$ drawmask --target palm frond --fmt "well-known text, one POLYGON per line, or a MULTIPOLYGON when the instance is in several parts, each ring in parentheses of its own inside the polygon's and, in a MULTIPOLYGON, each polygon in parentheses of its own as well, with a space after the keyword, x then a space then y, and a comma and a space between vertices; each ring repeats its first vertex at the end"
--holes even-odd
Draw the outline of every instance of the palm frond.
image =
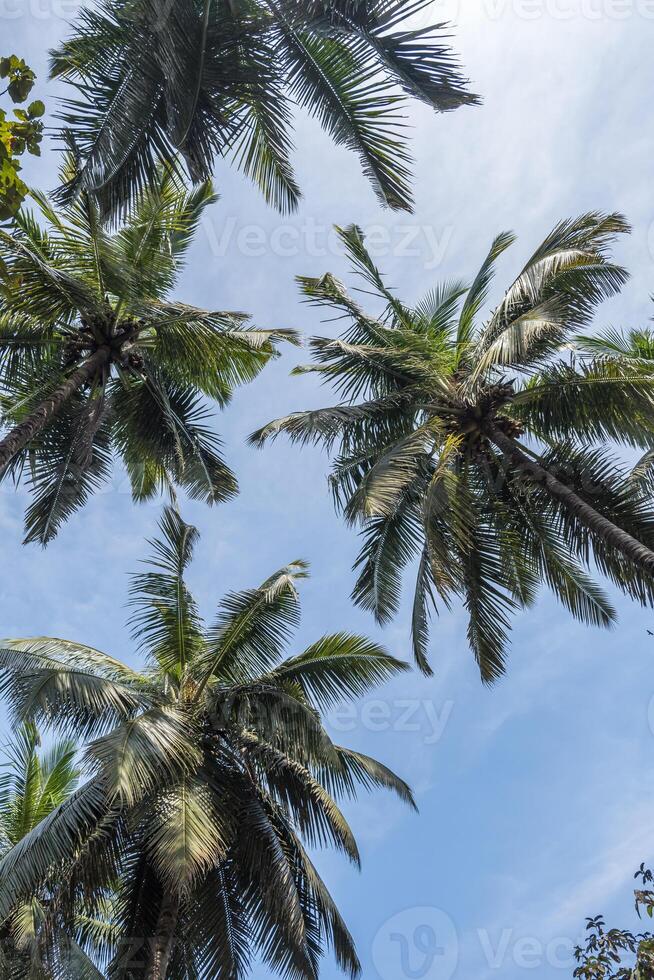
POLYGON ((150 542, 152 554, 147 562, 150 571, 133 576, 130 591, 130 604, 134 610, 130 620, 132 635, 155 663, 162 669, 179 677, 200 653, 204 645, 202 625, 196 605, 184 579, 185 572, 192 558, 195 545, 199 536, 197 529, 185 523, 174 508, 166 506, 159 524, 160 537, 150 542))
POLYGON ((246 681, 258 677, 281 659, 283 648, 299 622, 300 612, 296 583, 308 576, 308 566, 304 561, 298 560, 274 573, 256 589, 227 595, 222 602, 215 622, 208 634, 208 646, 207 663, 196 665, 202 673, 206 666, 218 679, 246 681))
POLYGON ((409 669, 406 664, 394 658, 378 645, 362 637, 344 633, 323 637, 298 656, 287 660, 269 675, 269 680, 275 683, 284 683, 299 686, 306 697, 322 710, 327 710, 345 699, 357 699, 374 687, 409 669))

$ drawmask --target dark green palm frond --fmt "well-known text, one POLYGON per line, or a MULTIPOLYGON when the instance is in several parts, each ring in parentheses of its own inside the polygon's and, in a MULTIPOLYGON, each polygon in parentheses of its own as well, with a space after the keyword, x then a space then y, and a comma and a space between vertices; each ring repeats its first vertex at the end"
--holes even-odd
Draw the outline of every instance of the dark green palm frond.
POLYGON ((589 356, 595 359, 608 359, 623 364, 627 368, 649 368, 654 357, 654 331, 650 329, 632 329, 625 332, 610 328, 600 331, 594 336, 580 336, 576 338, 575 349, 583 356, 589 356))
POLYGON ((442 441, 442 431, 437 420, 432 420, 423 426, 414 429, 410 434, 391 443, 386 450, 377 451, 377 460, 358 478, 356 490, 350 497, 344 510, 344 515, 349 524, 372 517, 393 517, 415 489, 416 485, 424 481, 424 475, 428 471, 432 457, 442 441))
POLYGON ((63 664, 67 667, 76 668, 97 674, 99 677, 114 681, 126 687, 130 686, 137 689, 144 684, 143 675, 108 654, 89 646, 64 639, 48 637, 38 637, 28 639, 7 641, 5 645, 12 650, 26 650, 46 660, 53 660, 63 664))
POLYGON ((277 972, 306 980, 314 977, 314 968, 308 953, 306 943, 306 927, 300 895, 295 881, 289 855, 285 850, 280 839, 271 802, 252 794, 243 800, 241 828, 233 852, 237 882, 255 945, 260 951, 264 962, 277 972))
POLYGON ((108 808, 106 795, 99 781, 90 781, 80 787, 23 837, 0 861, 0 872, 2 883, 0 891, 0 917, 4 920, 16 902, 35 893, 48 878, 53 868, 75 860, 80 848, 102 821, 107 825, 108 808))
POLYGON ((357 699, 376 686, 407 670, 407 665, 391 656, 381 647, 362 637, 344 633, 326 636, 296 657, 287 660, 269 675, 269 680, 276 684, 282 683, 299 686, 306 697, 322 711, 327 710, 345 699, 357 699))
MULTIPOLYGON (((467 635, 470 646, 478 663, 483 682, 491 683, 503 674, 510 626, 509 615, 520 606, 514 595, 512 572, 505 564, 502 538, 483 512, 483 503, 475 497, 470 487, 458 475, 456 479, 448 473, 447 493, 449 532, 452 537, 452 551, 457 572, 450 586, 458 593, 469 616, 467 635)), ((428 541, 433 540, 429 534, 428 541)))
POLYGON ((479 338, 482 353, 473 376, 477 377, 491 365, 511 365, 530 366, 556 350, 569 335, 587 325, 599 303, 619 291, 629 277, 624 269, 608 261, 607 250, 618 234, 629 233, 630 227, 621 215, 592 212, 558 224, 537 250, 509 289, 479 338))
POLYGON ((112 892, 97 900, 96 907, 89 910, 90 914, 84 910, 78 910, 75 916, 75 938, 78 944, 98 963, 105 969, 115 950, 119 934, 115 920, 116 906, 116 894, 112 892))
POLYGON ((75 940, 65 936, 58 935, 55 967, 54 980, 57 980, 73 976, 78 980, 105 980, 105 977, 85 951, 75 940))
POLYGON ((457 360, 465 360, 468 353, 468 348, 473 339, 476 327, 476 318, 487 300, 495 272, 495 268, 498 258, 515 242, 515 236, 510 232, 503 232, 494 239, 488 254, 475 278, 467 291, 465 300, 462 306, 457 329, 457 360))
POLYGON ((336 143, 356 152, 384 204, 405 208, 410 205, 409 160, 401 130, 406 97, 417 97, 441 112, 477 102, 460 73, 441 23, 415 29, 404 25, 427 6, 425 0, 361 5, 299 3, 295 0, 247 3, 236 10, 227 2, 197 4, 184 0, 172 8, 161 0, 139 0, 125 8, 103 4, 80 15, 73 36, 52 54, 52 74, 72 83, 78 97, 67 100, 62 119, 79 149, 83 166, 64 188, 63 197, 69 200, 84 189, 99 198, 103 214, 118 214, 154 179, 161 164, 180 169, 179 157, 193 182, 209 178, 216 156, 229 155, 262 190, 267 200, 284 211, 296 206, 300 193, 292 167, 291 108, 298 103, 317 118, 336 143))
POLYGON ((258 735, 292 758, 309 767, 315 765, 317 761, 334 758, 334 747, 324 728, 319 713, 307 700, 300 686, 284 685, 280 686, 273 683, 265 683, 265 678, 258 682, 236 687, 221 688, 217 686, 210 691, 209 704, 214 726, 217 730, 256 731, 258 735))
POLYGON ((524 501, 520 504, 526 532, 526 543, 537 565, 541 577, 558 599, 576 619, 589 625, 610 628, 617 620, 617 613, 607 595, 578 563, 572 560, 559 539, 556 525, 550 526, 535 508, 527 508, 524 501))
POLYGON ((184 774, 192 772, 200 763, 200 754, 194 738, 197 734, 184 711, 176 706, 163 706, 150 709, 116 727, 112 731, 88 744, 85 751, 85 759, 96 774, 95 778, 102 786, 112 804, 132 806, 141 800, 158 785, 174 784, 184 774))
POLYGON ((416 365, 412 357, 398 346, 352 343, 347 336, 345 340, 322 340, 316 337, 309 343, 320 366, 320 373, 333 382, 336 389, 343 397, 353 400, 360 397, 375 400, 389 397, 417 386, 426 379, 413 375, 412 370, 416 365))
POLYGON ((405 398, 400 393, 352 406, 345 404, 303 412, 298 412, 273 421, 250 435, 249 443, 260 448, 269 440, 274 440, 282 434, 288 435, 292 441, 305 445, 315 444, 322 445, 329 450, 339 439, 344 453, 352 443, 356 445, 366 441, 366 433, 371 432, 371 446, 379 427, 385 425, 390 418, 395 424, 389 427, 389 437, 402 428, 406 433, 409 427, 405 419, 403 409, 405 398))
POLYGON ((654 450, 648 450, 640 458, 630 472, 629 478, 638 492, 645 492, 651 494, 654 477, 654 450))
POLYGON ((345 818, 335 802, 324 788, 305 767, 255 736, 248 734, 242 736, 244 749, 253 766, 260 770, 260 778, 276 801, 288 815, 298 830, 311 846, 333 846, 344 852, 355 865, 360 866, 360 855, 352 832, 345 818))
POLYGON ((370 792, 380 788, 392 791, 404 802, 417 810, 413 794, 409 786, 387 767, 376 760, 361 753, 335 746, 336 764, 330 765, 327 760, 317 767, 317 778, 335 798, 355 798, 360 785, 370 792))
POLYGON ((362 229, 354 224, 344 229, 336 227, 337 233, 344 246, 346 254, 350 259, 355 271, 388 305, 388 310, 397 320, 400 325, 408 321, 411 314, 405 309, 400 302, 386 286, 381 273, 373 261, 365 245, 365 237, 362 229))
POLYGON ((190 388, 175 386, 159 374, 149 373, 146 382, 132 380, 126 386, 115 384, 112 400, 115 416, 114 434, 118 449, 124 454, 135 500, 148 499, 174 484, 185 489, 191 498, 213 503, 233 498, 237 491, 236 478, 221 458, 221 441, 207 424, 211 413, 190 388))
POLYGON ((333 950, 339 968, 354 980, 361 975, 361 965, 357 956, 354 941, 342 918, 332 897, 297 836, 293 835, 292 841, 294 853, 296 854, 303 882, 315 904, 316 912, 325 944, 333 950))
POLYGON ((160 537, 150 542, 152 554, 147 563, 149 571, 133 576, 130 591, 130 605, 135 609, 130 620, 133 637, 161 669, 180 678, 204 647, 202 624, 195 602, 184 580, 185 572, 192 558, 195 545, 199 536, 196 528, 185 523, 175 509, 167 506, 159 523, 160 537))
POLYGON ((52 55, 51 68, 53 77, 79 79, 78 89, 80 98, 65 100, 62 120, 66 129, 73 133, 83 159, 83 165, 74 179, 60 189, 57 195, 62 202, 67 202, 83 191, 93 194, 100 202, 104 217, 120 212, 135 194, 143 192, 155 177, 160 162, 175 164, 175 153, 165 133, 165 115, 161 74, 152 71, 151 35, 142 22, 107 5, 97 10, 82 12, 78 25, 78 34, 52 55), (124 76, 120 70, 120 64, 130 65, 124 76))
POLYGON ((58 322, 68 323, 78 310, 91 314, 101 310, 103 299, 76 274, 77 270, 68 263, 58 261, 59 256, 51 253, 43 236, 37 243, 33 242, 20 226, 12 233, 0 229, 0 259, 3 263, 3 279, 11 285, 11 309, 16 315, 29 316, 43 323, 52 324, 58 322))
POLYGON ((471 542, 466 556, 467 562, 464 570, 466 589, 465 606, 469 616, 468 639, 479 665, 483 682, 492 683, 504 673, 506 650, 510 627, 509 614, 517 608, 516 602, 511 598, 504 573, 501 556, 495 544, 492 532, 481 528, 471 542))
POLYGON ((62 346, 64 339, 61 333, 47 325, 38 323, 26 316, 8 312, 0 312, 0 377, 3 389, 14 390, 23 384, 28 377, 42 373, 48 361, 62 346))
POLYGON ((544 440, 570 439, 588 444, 612 441, 636 447, 645 445, 651 440, 654 423, 654 380, 641 370, 613 361, 596 360, 577 365, 563 364, 551 365, 532 377, 527 385, 516 393, 511 405, 512 418, 527 421, 534 432, 544 440))
POLYGON ((290 133, 292 122, 290 109, 278 80, 270 70, 270 64, 259 58, 256 67, 257 78, 252 80, 251 95, 241 109, 239 124, 240 133, 234 140, 233 156, 237 166, 260 190, 266 201, 283 214, 296 210, 302 195, 293 170, 291 158, 294 147, 290 133))
POLYGON ((218 199, 210 182, 204 182, 191 191, 186 192, 177 175, 169 168, 162 167, 155 180, 137 197, 129 223, 124 224, 113 237, 113 243, 120 269, 121 282, 116 284, 115 292, 135 304, 140 300, 163 299, 173 287, 183 266, 183 259, 197 231, 204 211, 218 199))
POLYGON ((398 506, 395 512, 387 517, 371 518, 361 532, 363 543, 354 566, 359 573, 352 596, 356 604, 373 612, 377 621, 381 624, 388 623, 398 611, 400 602, 402 573, 419 552, 423 534, 419 515, 412 500, 408 499, 398 506))
MULTIPOLYGON (((430 632, 430 617, 437 609, 432 578, 431 558, 429 546, 425 545, 419 560, 412 611, 411 628, 411 634, 413 654, 417 665, 423 674, 429 676, 433 673, 428 660, 428 648, 430 632)), ((398 580, 397 586, 399 594, 400 583, 398 580)))
POLYGON ((251 329, 247 324, 248 317, 244 314, 221 312, 211 313, 181 304, 162 304, 151 310, 155 324, 150 345, 156 360, 175 384, 183 386, 192 384, 223 406, 228 403, 235 388, 254 380, 270 360, 278 354, 277 343, 280 339, 294 344, 297 335, 291 330, 268 331, 251 329), (179 357, 180 350, 185 350, 184 358, 179 357))
MULTIPOLYGON (((16 641, 4 641, 0 650, 0 690, 6 698, 17 721, 57 727, 60 732, 71 733, 75 732, 87 737, 106 731, 111 726, 130 717, 143 703, 148 704, 147 691, 141 692, 138 687, 105 677, 80 663, 68 663, 54 657, 39 639, 16 641)), ((54 654, 59 651, 54 643, 54 654)))
POLYGON ((191 947, 196 953, 199 970, 203 976, 218 976, 222 974, 235 980, 244 980, 249 974, 252 956, 252 937, 245 907, 233 869, 233 862, 228 859, 205 875, 195 891, 193 907, 185 925, 191 947))
POLYGON ((217 807, 215 797, 202 772, 192 777, 183 776, 170 788, 158 796, 148 820, 145 839, 145 844, 153 869, 165 888, 189 893, 196 882, 223 862, 227 858, 228 837, 232 832, 228 817, 217 807))
MULTIPOLYGON (((283 648, 299 622, 300 612, 296 582, 308 576, 308 565, 300 559, 272 574, 258 589, 228 594, 222 601, 217 618, 208 635, 207 669, 220 680, 245 681, 258 677, 281 659, 283 648)), ((206 666, 198 662, 197 669, 202 673, 206 666)))
MULTIPOLYGON (((559 443, 541 456, 545 466, 557 471, 562 479, 573 488, 580 498, 588 502, 599 514, 648 547, 654 546, 654 515, 649 498, 636 488, 628 473, 612 454, 602 449, 581 449, 559 443)), ((632 563, 610 542, 574 520, 574 516, 536 487, 534 493, 538 507, 554 521, 559 535, 573 554, 586 564, 592 561, 622 591, 643 605, 651 606, 654 601, 654 582, 646 572, 632 563)))
POLYGON ((154 872, 150 861, 143 847, 143 831, 140 827, 133 835, 122 862, 122 874, 115 884, 115 898, 113 904, 113 915, 117 936, 116 946, 106 972, 109 980, 135 980, 135 976, 143 975, 146 964, 146 951, 141 937, 155 935, 159 909, 164 891, 154 872))
POLYGON ((315 37, 298 29, 285 18, 280 24, 280 42, 277 55, 281 60, 282 71, 290 80, 289 92, 298 104, 316 116, 337 145, 342 145, 359 155, 364 172, 372 183, 381 202, 395 209, 411 209, 412 201, 409 185, 409 168, 411 160, 400 134, 400 119, 401 103, 391 87, 380 82, 376 66, 370 66, 360 52, 336 39, 315 37))
POLYGON ((401 86, 408 95, 418 98, 440 111, 449 111, 463 105, 479 105, 479 97, 467 91, 468 81, 463 78, 449 48, 444 44, 446 24, 436 24, 404 31, 397 29, 408 20, 428 11, 432 6, 431 0, 392 0, 394 1, 361 4, 333 3, 329 5, 332 25, 361 38, 379 59, 383 67, 401 86))
POLYGON ((34 498, 25 515, 25 543, 38 542, 45 546, 55 537, 60 528, 74 513, 85 505, 91 495, 106 483, 111 472, 110 423, 104 392, 99 390, 72 400, 43 433, 40 439, 33 441, 29 455, 29 472, 28 485, 34 498))

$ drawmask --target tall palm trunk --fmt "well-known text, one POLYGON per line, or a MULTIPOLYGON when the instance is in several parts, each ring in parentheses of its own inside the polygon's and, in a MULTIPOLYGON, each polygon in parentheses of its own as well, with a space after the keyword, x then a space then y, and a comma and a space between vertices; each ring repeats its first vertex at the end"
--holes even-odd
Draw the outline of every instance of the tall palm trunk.
POLYGON ((589 530, 604 542, 613 546, 632 562, 654 577, 654 552, 624 530, 606 518, 536 461, 529 458, 517 443, 503 433, 492 427, 488 434, 493 443, 528 477, 534 482, 539 483, 589 530))
POLYGON ((150 960, 146 972, 145 980, 166 980, 168 970, 173 949, 179 913, 180 900, 177 893, 170 891, 164 895, 157 920, 156 933, 152 940, 150 950, 150 960))
POLYGON ((21 422, 14 427, 0 442, 0 476, 4 472, 12 459, 34 439, 59 412, 69 399, 107 365, 111 356, 110 346, 101 346, 76 369, 64 383, 59 386, 46 398, 21 422))

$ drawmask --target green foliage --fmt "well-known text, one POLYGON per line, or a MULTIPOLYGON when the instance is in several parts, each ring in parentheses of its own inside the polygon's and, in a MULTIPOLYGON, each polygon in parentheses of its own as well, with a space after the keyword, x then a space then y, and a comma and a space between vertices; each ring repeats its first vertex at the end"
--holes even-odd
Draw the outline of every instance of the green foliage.
MULTIPOLYGON (((45 106, 41 100, 32 101, 26 108, 13 109, 14 119, 8 118, 6 110, 0 108, 0 222, 13 218, 27 196, 28 188, 19 177, 20 165, 18 158, 26 152, 39 156, 43 130, 41 119, 45 112, 45 106)), ((5 91, 14 103, 25 103, 34 85, 35 75, 22 59, 12 55, 0 59, 0 79, 9 80, 5 91)))
MULTIPOLYGON (((581 980, 654 980, 654 936, 650 933, 635 934, 629 930, 613 929, 607 930, 602 915, 586 919, 586 942, 575 949, 575 958, 578 964, 572 976, 581 980), (627 960, 634 965, 624 965, 627 960)), ((639 917, 643 909, 651 920, 654 910, 654 892, 650 887, 654 879, 651 872, 642 865, 633 877, 641 880, 644 887, 635 891, 635 904, 639 917)))
POLYGON ((645 605, 654 601, 654 514, 649 497, 654 469, 654 335, 651 331, 583 337, 599 302, 620 290, 628 274, 610 260, 609 245, 629 228, 621 216, 592 213, 558 224, 527 262, 496 307, 486 313, 497 259, 514 243, 511 233, 498 235, 472 284, 444 283, 411 308, 387 289, 357 227, 338 230, 363 292, 378 298, 379 314, 371 316, 333 275, 298 280, 307 301, 347 318, 352 324, 341 338, 313 338, 313 365, 298 370, 315 372, 341 396, 340 404, 276 419, 251 437, 258 446, 284 432, 298 443, 321 443, 334 454, 331 484, 335 502, 348 522, 363 528, 354 600, 386 624, 398 611, 404 572, 416 568, 412 634, 416 662, 428 673, 429 619, 439 604, 463 603, 469 617, 468 638, 485 681, 494 681, 504 670, 512 615, 533 604, 541 584, 546 584, 573 616, 591 625, 610 627, 616 618, 612 603, 590 576, 594 565, 620 589, 645 605), (649 450, 630 475, 605 448, 608 440, 649 450), (634 539, 644 544, 639 561, 633 555, 634 539), (553 491, 573 489, 573 502, 553 491))
MULTIPOLYGON (((0 858, 0 922, 13 906, 48 883, 57 910, 96 916, 109 889, 116 889, 113 933, 104 945, 111 980, 143 978, 145 966, 130 965, 129 944, 134 936, 152 937, 172 951, 168 976, 244 978, 257 955, 277 974, 315 980, 322 955, 331 948, 339 966, 353 978, 361 970, 350 934, 304 847, 333 846, 358 865, 358 846, 336 801, 354 796, 358 789, 388 789, 413 806, 409 787, 380 762, 333 744, 322 724, 321 711, 336 700, 355 699, 407 668, 369 640, 347 634, 324 637, 296 656, 284 659, 284 651, 299 621, 298 583, 308 575, 306 563, 297 560, 268 577, 258 588, 227 594, 211 626, 206 626, 185 581, 198 532, 167 507, 145 571, 133 577, 130 592, 132 631, 146 662, 135 670, 96 650, 68 641, 46 638, 4 641, 0 646, 0 686, 18 723, 43 724, 83 741, 84 784, 0 858)), ((148 947, 134 949, 134 960, 148 958, 148 947)))
POLYGON ((179 153, 193 182, 210 178, 216 156, 227 157, 258 186, 271 204, 283 211, 296 208, 301 194, 292 167, 293 138, 292 109, 297 105, 316 118, 336 144, 357 154, 381 201, 392 208, 410 208, 409 160, 403 128, 403 111, 407 97, 420 99, 439 112, 478 102, 458 70, 440 23, 411 30, 407 24, 413 16, 428 13, 432 0, 366 0, 357 4, 290 0, 202 0, 136 0, 127 4, 106 2, 82 11, 73 36, 52 54, 52 73, 73 84, 79 97, 68 101, 63 118, 84 160, 78 175, 61 191, 67 201, 85 189, 102 201, 103 214, 117 214, 151 180, 158 162, 175 167, 179 153))
MULTIPOLYGON (((104 903, 102 918, 92 920, 74 913, 72 920, 60 915, 52 901, 51 882, 44 882, 42 887, 17 902, 10 910, 0 927, 0 969, 5 980, 61 980, 73 976, 89 980, 102 980, 88 953, 98 951, 98 944, 91 938, 101 930, 111 932, 109 903, 104 903)), ((67 738, 56 742, 47 750, 41 749, 39 736, 34 725, 28 722, 19 727, 13 741, 5 747, 5 761, 0 768, 0 854, 6 855, 32 832, 58 808, 66 804, 76 790, 80 773, 75 763, 76 742, 67 738)))
MULTIPOLYGON (((168 299, 204 210, 216 199, 209 183, 187 192, 170 171, 161 169, 154 184, 141 194, 129 220, 110 234, 102 225, 97 205, 86 193, 58 212, 42 194, 33 195, 46 224, 41 225, 27 210, 18 215, 12 232, 0 230, 0 259, 5 265, 0 284, 0 412, 8 433, 33 420, 64 383, 99 356, 103 358, 66 396, 46 425, 37 426, 13 453, 1 476, 25 479, 34 497, 26 515, 26 540, 47 544, 66 520, 110 477, 114 457, 120 456, 128 472, 134 499, 141 501, 181 487, 193 498, 215 504, 237 493, 236 479, 221 457, 221 443, 212 428, 209 399, 226 406, 235 387, 253 380, 276 352, 278 340, 294 340, 293 331, 251 330, 246 314, 204 310, 168 299)), ((74 161, 68 160, 66 173, 74 173, 74 161)))

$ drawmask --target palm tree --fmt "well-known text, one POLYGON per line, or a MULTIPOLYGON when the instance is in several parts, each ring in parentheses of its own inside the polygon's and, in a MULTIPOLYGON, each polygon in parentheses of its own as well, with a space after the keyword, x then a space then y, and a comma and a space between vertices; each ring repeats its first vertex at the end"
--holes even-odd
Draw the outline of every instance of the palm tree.
MULTIPOLYGON (((5 980, 58 980, 73 976, 82 980, 101 980, 101 976, 82 944, 97 949, 101 946, 100 936, 109 932, 111 927, 107 920, 91 920, 82 915, 77 915, 70 935, 58 920, 50 900, 49 883, 45 888, 27 897, 13 907, 0 928, 0 970, 5 980)), ((75 765, 76 745, 73 740, 65 739, 55 742, 48 751, 39 750, 40 740, 34 724, 28 723, 20 727, 13 741, 5 747, 5 757, 0 778, 0 854, 5 855, 55 810, 67 801, 77 788, 79 773, 75 765)))
POLYGON ((478 103, 458 69, 440 23, 420 26, 421 19, 431 16, 432 0, 197 0, 106 0, 81 12, 74 35, 52 54, 52 74, 73 84, 79 97, 67 101, 63 120, 83 153, 83 167, 61 192, 67 201, 82 189, 101 197, 104 214, 117 212, 150 181, 158 161, 173 165, 179 153, 193 182, 210 178, 216 156, 227 156, 259 186, 268 201, 281 210, 294 209, 301 195, 292 166, 292 108, 296 106, 315 117, 336 143, 356 152, 381 201, 393 208, 410 208, 409 166, 402 121, 405 96, 415 97, 441 112, 478 103))
MULTIPOLYGON (((251 437, 256 445, 283 432, 296 441, 338 448, 331 479, 335 500, 349 522, 362 524, 363 544, 356 567, 361 571, 352 596, 384 623, 398 611, 403 570, 417 561, 412 633, 415 658, 426 674, 430 616, 438 596, 447 608, 458 597, 469 614, 468 638, 486 682, 496 679, 504 671, 511 613, 532 605, 541 582, 546 584, 577 619, 609 627, 616 617, 610 601, 587 573, 592 563, 621 590, 646 605, 654 601, 654 513, 642 481, 628 477, 604 444, 609 441, 651 448, 654 444, 654 335, 646 330, 623 337, 612 332, 591 338, 578 337, 602 299, 618 292, 628 275, 609 260, 608 249, 615 236, 629 230, 622 216, 591 213, 557 225, 537 249, 487 319, 482 321, 496 261, 515 240, 509 233, 498 236, 471 286, 454 281, 439 286, 414 307, 404 304, 386 288, 357 227, 340 232, 355 269, 384 305, 382 317, 369 316, 332 275, 299 281, 308 299, 348 317, 353 323, 342 339, 317 338, 312 341, 315 363, 309 368, 335 387, 345 401, 334 407, 298 413, 271 423, 251 437)), ((652 454, 643 458, 643 478, 651 471, 652 454)))
POLYGON ((215 197, 208 183, 187 194, 169 171, 160 170, 156 183, 141 195, 129 222, 110 235, 101 226, 97 207, 86 193, 60 212, 52 208, 43 195, 33 195, 49 226, 43 228, 29 212, 19 214, 13 234, 0 229, 0 406, 6 433, 0 441, 0 476, 25 477, 35 498, 26 515, 27 541, 49 542, 61 525, 110 475, 113 456, 120 456, 128 472, 134 500, 146 500, 165 488, 183 487, 192 497, 212 503, 228 499, 237 492, 236 479, 221 457, 219 440, 209 426, 208 397, 224 407, 236 385, 252 380, 274 354, 276 338, 292 339, 292 332, 248 330, 244 314, 206 311, 167 298, 176 280, 201 215, 215 197))
POLYGON ((47 724, 87 742, 83 756, 89 779, 0 861, 0 922, 14 904, 57 873, 60 884, 54 895, 62 909, 79 902, 91 915, 107 887, 116 885, 118 938, 147 937, 131 951, 120 943, 108 973, 111 980, 216 977, 232 980, 244 977, 257 953, 279 975, 315 980, 324 948, 332 947, 340 967, 354 977, 360 972, 353 941, 303 844, 334 846, 358 863, 357 845, 335 799, 354 796, 358 786, 390 788, 411 805, 408 786, 375 760, 333 744, 322 725, 321 713, 337 703, 356 698, 407 667, 367 639, 343 633, 322 637, 297 656, 281 659, 300 615, 296 583, 307 575, 306 564, 297 561, 273 574, 258 588, 226 595, 210 628, 205 627, 184 578, 198 535, 171 507, 164 512, 147 570, 131 580, 132 633, 148 660, 140 671, 94 649, 59 639, 6 640, 0 648, 1 687, 17 717, 47 724))

